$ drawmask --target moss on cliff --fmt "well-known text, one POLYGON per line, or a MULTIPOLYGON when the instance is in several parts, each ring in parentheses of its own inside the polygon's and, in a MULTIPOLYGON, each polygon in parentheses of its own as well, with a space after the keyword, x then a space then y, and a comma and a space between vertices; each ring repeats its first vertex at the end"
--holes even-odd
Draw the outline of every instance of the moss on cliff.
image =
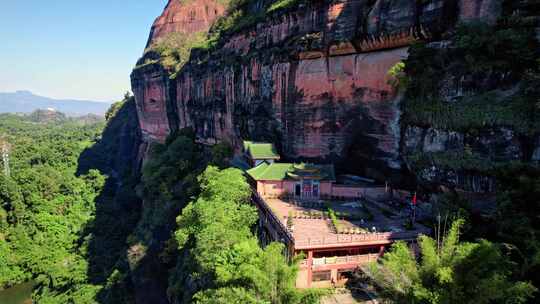
MULTIPOLYGON (((177 74, 188 61, 193 50, 197 49, 198 53, 213 51, 217 50, 218 45, 224 44, 227 38, 239 32, 248 28, 253 28, 258 23, 264 21, 267 16, 297 7, 301 4, 308 2, 304 0, 279 0, 267 2, 263 7, 259 7, 257 1, 247 0, 221 0, 220 2, 227 6, 227 11, 225 15, 220 17, 208 31, 203 31, 189 34, 179 33, 171 33, 160 39, 148 48, 146 52, 156 52, 160 57, 159 61, 150 58, 144 61, 139 65, 136 68, 151 64, 160 63, 171 72, 171 78, 175 78, 177 74)), ((183 0, 185 2, 194 0, 183 0)))
POLYGON ((303 0, 277 0, 270 4, 268 8, 266 10, 267 13, 275 13, 280 11, 298 7, 300 4, 304 4, 308 2, 309 1, 303 0))
MULTIPOLYGON (((171 72, 171 78, 175 78, 177 74, 190 58, 192 50, 196 48, 199 49, 208 49, 211 45, 212 40, 208 39, 206 32, 202 31, 193 33, 187 34, 177 32, 169 34, 157 41, 146 50, 146 52, 156 52, 160 57, 159 63, 161 63, 165 68, 171 72)), ((142 64, 145 65, 156 63, 158 61, 150 59, 142 64)))
POLYGON ((477 146, 471 150, 467 145, 443 152, 425 152, 424 148, 402 154, 412 171, 418 172, 422 181, 440 178, 451 184, 473 191, 480 189, 467 184, 473 181, 464 177, 472 175, 495 177, 498 170, 524 165, 530 157, 530 147, 540 132, 540 107, 538 103, 540 99, 540 54, 533 27, 517 18, 513 17, 500 20, 498 24, 493 26, 481 23, 460 24, 449 39, 441 42, 416 44, 410 48, 403 70, 394 70, 395 85, 406 89, 402 107, 401 123, 403 127, 416 126, 443 131, 456 131, 469 139, 469 143, 477 146), (498 155, 496 149, 487 147, 499 141, 507 146, 515 146, 518 141, 520 146, 515 148, 521 155, 511 153, 498 155), (500 129, 511 130, 512 138, 502 138, 500 133, 495 132, 485 136, 479 136, 500 129))
POLYGON ((478 155, 466 150, 464 151, 449 151, 429 153, 425 152, 417 153, 408 156, 407 160, 415 170, 421 170, 428 169, 435 165, 440 169, 462 171, 489 173, 494 173, 495 170, 510 166, 517 166, 522 163, 519 161, 514 161, 510 162, 502 161, 498 161, 478 155))
POLYGON ((540 131, 540 127, 537 121, 538 109, 537 104, 538 92, 531 92, 529 88, 540 85, 537 77, 540 66, 537 60, 537 42, 531 29, 519 26, 508 26, 491 27, 485 24, 474 23, 458 26, 455 38, 442 47, 419 44, 411 47, 409 57, 405 62, 406 84, 407 88, 405 101, 403 105, 403 123, 410 125, 431 126, 440 129, 462 131, 497 126, 508 126, 523 134, 533 134, 540 131))
POLYGON ((502 99, 498 97, 496 91, 493 91, 468 98, 458 103, 445 102, 438 99, 427 101, 424 99, 409 99, 405 101, 404 114, 407 124, 432 127, 443 130, 451 130, 465 132, 471 132, 485 128, 496 126, 502 126, 509 127, 522 134, 534 134, 540 130, 540 124, 534 114, 537 110, 537 106, 532 102, 523 96, 518 96, 508 99, 502 99))

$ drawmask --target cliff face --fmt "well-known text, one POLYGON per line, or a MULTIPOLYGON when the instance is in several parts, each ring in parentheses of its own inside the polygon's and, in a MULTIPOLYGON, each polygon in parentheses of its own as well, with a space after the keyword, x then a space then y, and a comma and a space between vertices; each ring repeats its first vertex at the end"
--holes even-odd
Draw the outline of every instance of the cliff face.
MULTIPOLYGON (((137 100, 137 109, 140 125, 145 141, 152 140, 163 140, 177 125, 177 117, 168 115, 175 108, 176 84, 169 79, 169 73, 160 64, 152 64, 135 70, 132 75, 132 88, 137 100)), ((188 1, 170 0, 165 8, 163 14, 156 19, 152 27, 147 46, 148 47, 174 33, 188 34, 196 32, 207 31, 215 20, 225 12, 223 1, 207 0, 188 1)))
MULTIPOLYGON (((473 192, 494 193, 497 189, 497 176, 504 176, 516 169, 538 165, 538 138, 540 134, 540 115, 538 103, 540 82, 538 60, 539 53, 538 36, 540 25, 538 4, 533 1, 507 1, 496 4, 479 1, 464 7, 469 11, 491 11, 496 15, 486 13, 486 21, 493 26, 471 23, 460 25, 449 39, 428 43, 425 48, 411 50, 408 62, 411 82, 415 82, 406 93, 402 107, 405 113, 401 116, 402 136, 401 154, 407 167, 411 169, 423 183, 434 186, 443 185, 473 192), (496 21, 497 14, 503 14, 496 21)), ((465 13, 462 18, 469 20, 470 13, 465 13)))
MULTIPOLYGON (((192 127, 202 143, 211 143, 226 140, 239 147, 242 139, 264 140, 274 142, 286 159, 307 159, 336 162, 341 169, 382 179, 393 173, 400 177, 404 167, 402 152, 421 142, 425 142, 427 134, 438 133, 400 124, 402 96, 389 83, 388 71, 397 63, 405 59, 410 45, 419 40, 438 41, 444 39, 459 21, 482 20, 493 23, 501 13, 503 1, 493 0, 418 1, 412 0, 341 0, 337 1, 316 1, 290 9, 271 13, 259 21, 229 36, 215 50, 208 53, 195 51, 173 80, 169 78, 169 72, 156 63, 142 64, 132 74, 133 91, 136 98, 140 124, 145 140, 163 141, 169 133, 179 128, 192 127), (421 134, 412 139, 410 134, 421 134)), ((224 13, 224 7, 219 5, 220 1, 171 1, 153 26, 150 42, 169 32, 187 32, 207 29, 215 18, 224 13)), ((250 8, 253 14, 260 13, 269 1, 254 1, 250 8)), ((147 54, 139 63, 152 58, 153 54, 147 54)), ((509 151, 513 158, 520 152, 509 151)), ((455 138, 445 132, 443 138, 455 138)), ((463 135, 455 140, 463 143, 463 135)), ((500 133, 511 137, 505 130, 500 133)))
POLYGON ((215 20, 220 16, 224 14, 225 8, 223 1, 205 0, 170 0, 167 5, 162 15, 157 18, 153 24, 147 46, 171 33, 190 33, 208 30, 215 20))

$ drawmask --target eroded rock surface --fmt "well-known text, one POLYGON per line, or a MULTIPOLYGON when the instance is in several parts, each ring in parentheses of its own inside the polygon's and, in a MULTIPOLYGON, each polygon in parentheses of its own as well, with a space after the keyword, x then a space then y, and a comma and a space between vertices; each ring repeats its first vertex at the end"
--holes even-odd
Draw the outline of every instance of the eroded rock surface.
POLYGON ((149 65, 139 69, 132 74, 132 89, 136 100, 139 123, 144 141, 153 141, 151 140, 163 141, 170 132, 172 124, 174 120, 169 120, 168 112, 172 105, 171 90, 170 86, 173 84, 169 78, 168 73, 160 65, 149 65))
MULTIPOLYGON (((408 55, 408 45, 419 40, 436 41, 455 26, 458 21, 481 20, 490 22, 499 16, 503 1, 491 0, 420 1, 408 0, 342 0, 338 1, 314 1, 297 9, 273 13, 255 24, 227 37, 218 48, 207 55, 194 54, 173 80, 168 77, 170 73, 155 63, 135 70, 132 79, 141 128, 146 140, 163 141, 174 129, 193 127, 200 142, 211 144, 226 140, 238 147, 244 138, 274 142, 285 159, 302 159, 335 162, 339 168, 358 174, 365 174, 381 179, 404 169, 402 152, 415 150, 433 152, 467 146, 468 137, 463 134, 441 130, 420 130, 406 129, 403 137, 400 121, 400 96, 389 83, 388 70, 408 55), (422 133, 411 137, 410 132, 422 133)), ((155 21, 149 41, 153 41, 171 32, 189 32, 207 30, 215 19, 226 12, 220 1, 171 1, 162 16, 155 21)), ((513 158, 519 157, 522 151, 497 147, 497 151, 513 158)), ((457 88, 449 88, 449 95, 461 96, 463 79, 456 79, 457 88)), ((492 145, 477 139, 471 148, 481 150, 492 145)), ((252 12, 263 9, 265 1, 253 1, 252 12)), ((516 143, 512 138, 504 143, 516 143)))
POLYGON ((208 0, 169 0, 169 1, 162 15, 157 18, 152 26, 150 36, 148 42, 148 46, 163 37, 171 33, 191 33, 208 30, 215 20, 223 14, 225 10, 224 1, 208 0))

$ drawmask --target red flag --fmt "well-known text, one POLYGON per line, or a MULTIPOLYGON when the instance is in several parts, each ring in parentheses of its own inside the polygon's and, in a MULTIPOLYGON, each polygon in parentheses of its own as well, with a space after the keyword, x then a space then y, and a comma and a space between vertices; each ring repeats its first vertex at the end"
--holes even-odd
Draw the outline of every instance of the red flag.
POLYGON ((417 197, 416 192, 415 192, 412 199, 412 204, 415 205, 416 205, 417 201, 417 197))

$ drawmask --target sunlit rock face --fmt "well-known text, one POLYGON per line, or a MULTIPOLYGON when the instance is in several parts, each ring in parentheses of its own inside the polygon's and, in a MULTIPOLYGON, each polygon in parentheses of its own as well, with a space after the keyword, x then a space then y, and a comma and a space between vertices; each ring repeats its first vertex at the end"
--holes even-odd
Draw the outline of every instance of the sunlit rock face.
MULTIPOLYGON (((135 68, 131 76, 132 82, 132 90, 135 96, 139 120, 143 138, 147 140, 164 141, 168 134, 175 129, 177 124, 174 104, 176 97, 175 82, 169 78, 169 73, 158 64, 151 64, 146 66, 135 68)), ((189 34, 202 31, 207 31, 216 19, 224 13, 225 7, 221 0, 170 0, 167 5, 162 15, 157 18, 153 24, 148 42, 148 46, 171 33, 180 33, 189 34)), ((137 64, 144 64, 147 54, 137 64)))
POLYGON ((321 161, 334 161, 349 170, 364 170, 363 165, 367 162, 395 170, 400 170, 399 151, 400 130, 399 125, 399 99, 395 91, 389 84, 388 70, 407 56, 407 46, 421 36, 421 27, 416 14, 427 12, 424 19, 426 30, 438 22, 431 12, 443 6, 419 8, 415 5, 408 5, 399 10, 391 10, 388 5, 378 4, 377 16, 367 17, 372 8, 367 6, 365 1, 334 1, 281 15, 277 19, 257 24, 256 32, 246 31, 233 36, 218 53, 223 56, 245 56, 249 54, 251 59, 223 67, 217 60, 204 65, 187 65, 177 79, 177 108, 179 128, 193 127, 201 141, 209 143, 226 140, 238 145, 241 138, 252 138, 274 142, 288 159, 309 159, 321 161), (292 60, 287 60, 268 50, 300 38, 313 39, 308 43, 299 42, 288 46, 292 60), (362 47, 368 48, 374 52, 361 52, 362 47))
POLYGON ((171 82, 167 73, 164 69, 157 65, 151 65, 135 70, 132 75, 132 88, 136 101, 136 105, 140 127, 144 141, 149 141, 155 140, 163 142, 171 130, 171 122, 169 119, 167 109, 167 103, 171 100, 169 87, 171 82))
POLYGON ((193 127, 200 139, 210 143, 221 140, 238 142, 240 138, 255 138, 276 142, 287 158, 342 159, 351 149, 366 156, 374 153, 389 163, 397 160, 399 140, 399 112, 396 94, 388 82, 387 71, 407 54, 406 47, 382 52, 350 55, 301 60, 291 63, 266 63, 253 59, 236 70, 187 72, 177 79, 177 111, 180 128, 193 127))
MULTIPOLYGON (((454 27, 458 20, 470 18, 482 18, 496 12, 491 5, 474 6, 483 1, 352 0, 335 1, 314 1, 297 9, 273 14, 256 24, 228 37, 219 48, 203 60, 196 55, 182 69, 174 80, 167 78, 164 70, 157 68, 146 68, 135 71, 132 76, 142 130, 148 140, 163 140, 173 129, 192 127, 200 142, 212 144, 221 141, 227 141, 238 147, 244 138, 274 142, 285 159, 327 161, 334 161, 339 169, 383 179, 391 173, 400 172, 403 166, 401 154, 400 97, 389 83, 388 70, 407 56, 408 46, 415 41, 435 39, 454 27)), ((150 42, 171 32, 189 32, 207 29, 215 18, 225 11, 216 1, 171 1, 162 15, 153 26, 150 42)), ((262 8, 262 1, 254 1, 253 11, 262 8)))
POLYGON ((218 17, 222 16, 225 10, 224 1, 212 0, 169 0, 163 14, 156 19, 152 26, 150 36, 148 41, 148 45, 171 33, 191 33, 208 30, 213 23, 218 17))

